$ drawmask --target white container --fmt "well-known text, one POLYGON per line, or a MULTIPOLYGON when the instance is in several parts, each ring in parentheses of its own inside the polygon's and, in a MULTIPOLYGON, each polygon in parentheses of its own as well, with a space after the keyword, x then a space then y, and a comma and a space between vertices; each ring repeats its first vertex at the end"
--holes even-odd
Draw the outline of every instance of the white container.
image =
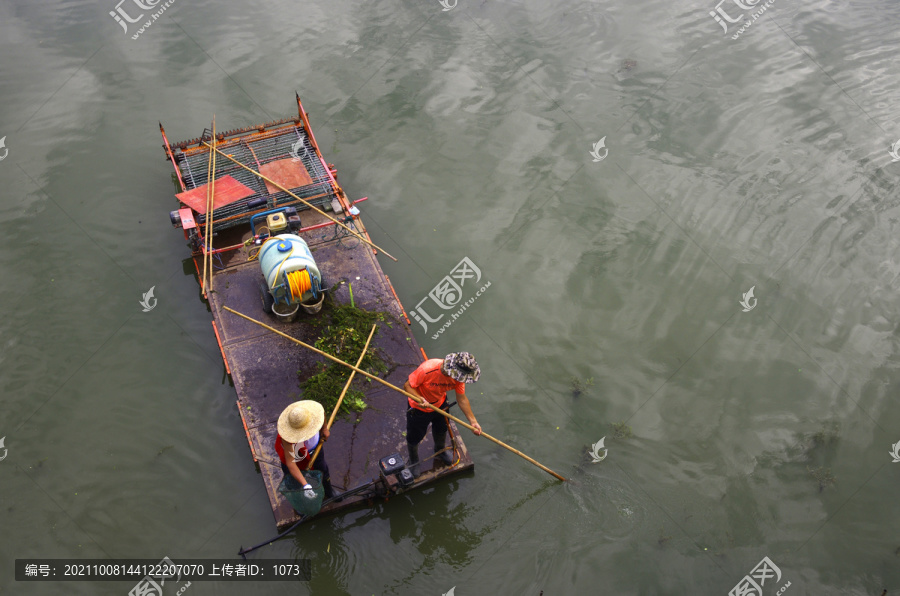
MULTIPOLYGON (((294 234, 283 234, 266 239, 260 250, 258 257, 263 275, 270 290, 275 290, 277 286, 284 284, 284 274, 305 269, 309 272, 314 287, 319 287, 321 283, 321 275, 307 244, 302 238, 294 234)), ((314 302, 319 297, 314 294, 314 290, 310 289, 300 297, 300 302, 314 302)), ((290 300, 290 294, 282 287, 272 293, 282 301, 290 300)))

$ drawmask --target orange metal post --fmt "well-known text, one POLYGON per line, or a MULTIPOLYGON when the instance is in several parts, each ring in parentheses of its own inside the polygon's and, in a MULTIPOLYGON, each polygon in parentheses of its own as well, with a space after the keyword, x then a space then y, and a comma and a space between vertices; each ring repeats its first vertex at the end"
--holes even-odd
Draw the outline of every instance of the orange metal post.
MULTIPOLYGON (((198 265, 196 260, 196 256, 192 257, 192 259, 195 266, 195 270, 197 274, 198 279, 200 278, 201 274, 200 269, 198 265)), ((201 288, 202 286, 202 280, 201 282, 201 288)))
MULTIPOLYGON (((299 95, 295 91, 296 102, 297 100, 299 114, 308 135, 311 143, 315 151, 319 154, 319 149, 310 125, 305 111, 300 100, 299 95)), ((328 171, 327 165, 323 163, 323 165, 328 171)))
POLYGON ((252 441, 250 437, 248 427, 241 406, 240 401, 238 401, 237 404, 240 416, 245 432, 254 462, 258 464, 258 459, 254 449, 252 441))
POLYGON ((226 371, 230 376, 231 372, 225 355, 220 336, 218 332, 217 327, 215 321, 212 321, 212 324, 214 331, 226 369, 226 371))
POLYGON ((402 304, 394 288, 387 275, 385 275, 385 278, 388 283, 388 285, 397 302, 400 307, 407 324, 411 326, 411 322, 408 317, 402 304))
MULTIPOLYGON (((296 99, 298 104, 298 111, 316 154, 323 167, 326 171, 330 180, 334 192, 345 211, 349 211, 350 204, 343 190, 337 182, 332 172, 332 170, 326 162, 319 149, 310 125, 305 111, 300 100, 299 95, 295 92, 296 99)), ((363 232, 370 243, 373 241, 360 218, 353 218, 358 221, 363 232)), ((377 250, 373 250, 373 254, 377 254, 377 250)))
POLYGON ((338 184, 333 174, 331 169, 325 161, 319 148, 316 141, 305 111, 300 100, 299 96, 295 91, 295 95, 297 100, 299 113, 314 150, 322 165, 327 173, 334 191, 345 210, 349 210, 349 205, 342 189, 338 184))
POLYGON ((162 124, 160 121, 159 125, 160 131, 164 141, 165 146, 169 159, 172 163, 176 173, 179 182, 183 192, 187 190, 176 163, 167 138, 162 124))

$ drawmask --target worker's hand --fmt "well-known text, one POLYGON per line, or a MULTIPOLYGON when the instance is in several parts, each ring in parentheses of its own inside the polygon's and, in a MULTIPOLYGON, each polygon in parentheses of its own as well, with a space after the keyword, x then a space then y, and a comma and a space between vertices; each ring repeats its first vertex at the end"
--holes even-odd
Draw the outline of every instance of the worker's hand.
POLYGON ((307 484, 303 486, 305 496, 310 499, 314 499, 316 498, 316 494, 315 492, 309 484, 307 484))
POLYGON ((482 429, 479 424, 476 420, 476 422, 472 422, 471 425, 473 426, 473 430, 474 434, 479 435, 483 434, 482 433, 482 429))
POLYGON ((323 441, 327 441, 330 435, 330 431, 326 426, 322 428, 321 433, 321 437, 323 441))

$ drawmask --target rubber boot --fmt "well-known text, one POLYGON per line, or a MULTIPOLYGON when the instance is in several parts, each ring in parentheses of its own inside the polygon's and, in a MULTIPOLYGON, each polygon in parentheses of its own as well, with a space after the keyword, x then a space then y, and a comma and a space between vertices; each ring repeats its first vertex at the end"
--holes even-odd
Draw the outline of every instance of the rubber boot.
POLYGON ((419 459, 418 448, 418 444, 413 444, 408 442, 407 444, 409 456, 408 467, 413 475, 413 477, 418 476, 418 467, 419 459))
POLYGON ((323 479, 322 483, 324 491, 324 496, 325 500, 334 498, 334 502, 341 502, 343 499, 343 497, 337 496, 341 493, 336 493, 330 481, 330 477, 323 479))
MULTIPOLYGON (((446 447, 446 432, 439 435, 432 434, 434 441, 434 452, 437 453, 446 447)), ((452 455, 449 451, 445 451, 437 455, 436 459, 438 459, 447 465, 451 465, 453 461, 452 455)))

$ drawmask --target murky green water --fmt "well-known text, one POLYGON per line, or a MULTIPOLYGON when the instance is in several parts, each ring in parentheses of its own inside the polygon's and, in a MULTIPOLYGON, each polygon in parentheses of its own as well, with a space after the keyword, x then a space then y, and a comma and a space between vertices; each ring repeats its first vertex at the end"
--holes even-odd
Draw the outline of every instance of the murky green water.
MULTIPOLYGON (((127 594, 130 583, 16 583, 14 558, 226 557, 275 533, 268 501, 252 462, 205 308, 181 262, 189 253, 167 219, 173 188, 156 124, 162 120, 172 140, 198 136, 214 113, 221 128, 235 128, 294 114, 293 93, 299 91, 320 144, 351 197, 370 196, 361 206, 374 240, 401 259, 382 263, 409 311, 466 256, 491 285, 434 340, 441 323, 414 332, 430 355, 464 348, 476 354, 484 373, 469 395, 483 428, 573 479, 564 485, 485 440, 468 439, 477 473, 361 511, 317 522, 259 555, 311 558, 314 578, 309 584, 193 583, 185 594, 447 594, 642 594, 728 594, 766 556, 779 574, 762 576, 764 594, 893 594, 900 591, 900 468, 888 452, 900 439, 898 293, 900 286, 900 165, 888 152, 900 136, 900 7, 894 2, 775 1, 757 18, 730 0, 718 7, 749 28, 716 24, 711 1, 565 2, 426 2, 231 3, 177 0, 134 41, 110 15, 117 2, 18 2, 0 4, 0 130, 9 153, 0 163, 0 231, 5 241, 0 256, 0 434, 8 451, 0 466, 0 594, 127 594), (153 285, 159 306, 145 314, 138 300, 153 285), (604 436, 607 457, 595 464, 587 450, 604 436)), ((128 0, 118 6, 134 18, 142 10, 128 0)), ((440 310, 426 300, 421 306, 433 319, 440 310)))

